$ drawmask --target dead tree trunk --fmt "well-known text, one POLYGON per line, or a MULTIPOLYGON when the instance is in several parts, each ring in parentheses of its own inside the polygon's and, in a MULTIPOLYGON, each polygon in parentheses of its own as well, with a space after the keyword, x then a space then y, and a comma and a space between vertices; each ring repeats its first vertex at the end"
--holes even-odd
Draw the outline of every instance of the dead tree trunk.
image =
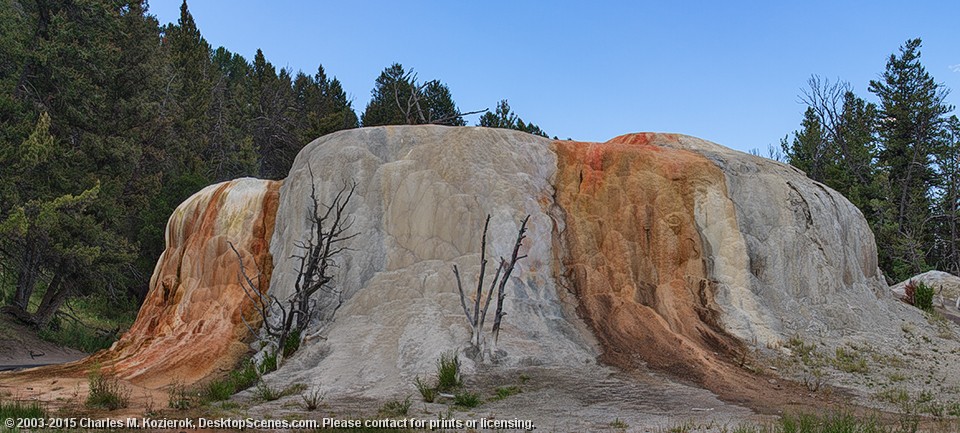
MULTIPOLYGON (((355 237, 360 233, 346 234, 352 225, 352 220, 345 210, 357 187, 357 183, 345 184, 335 196, 330 205, 323 205, 317 196, 312 169, 310 169, 312 187, 311 194, 312 208, 308 218, 310 222, 310 230, 306 239, 295 244, 303 251, 303 255, 292 256, 299 259, 298 273, 293 292, 287 299, 281 300, 270 294, 261 293, 260 273, 253 277, 248 274, 242 256, 231 242, 230 246, 240 262, 239 279, 246 295, 256 305, 256 311, 262 320, 262 326, 268 338, 262 340, 276 348, 279 363, 285 345, 290 338, 302 339, 305 331, 319 314, 326 314, 330 321, 342 302, 342 291, 332 284, 336 256, 349 249, 343 243, 355 237), (322 311, 313 295, 319 292, 326 292, 335 298, 326 305, 328 311, 322 311)), ((251 325, 247 324, 252 333, 258 334, 251 325)))
POLYGON ((486 292, 486 298, 483 302, 483 286, 485 271, 487 263, 486 256, 486 249, 487 233, 491 216, 487 215, 481 242, 481 254, 480 267, 473 304, 473 314, 470 312, 458 267, 454 264, 453 271, 457 281, 457 286, 463 311, 471 328, 471 345, 478 355, 483 355, 485 340, 483 336, 483 328, 494 290, 497 289, 497 302, 492 331, 495 345, 497 343, 502 318, 505 314, 503 310, 503 303, 506 296, 506 284, 518 261, 528 256, 519 254, 520 247, 525 236, 526 227, 530 214, 524 218, 520 227, 511 258, 509 262, 501 257, 496 273, 486 292), (483 306, 481 310, 481 302, 483 306))

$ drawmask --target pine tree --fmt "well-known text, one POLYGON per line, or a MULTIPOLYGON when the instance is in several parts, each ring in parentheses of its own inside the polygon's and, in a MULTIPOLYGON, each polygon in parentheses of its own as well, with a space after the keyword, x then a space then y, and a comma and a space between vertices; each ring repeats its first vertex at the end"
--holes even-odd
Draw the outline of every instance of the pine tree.
POLYGON ((547 138, 547 134, 536 125, 532 123, 526 123, 514 113, 512 111, 507 100, 505 99, 498 102, 497 106, 494 112, 487 112, 482 115, 477 126, 518 130, 547 138))
POLYGON ((900 48, 900 55, 891 55, 880 80, 871 80, 869 90, 879 98, 878 127, 882 145, 879 155, 879 164, 887 179, 886 189, 887 199, 883 205, 884 222, 878 233, 878 242, 888 250, 881 256, 881 266, 898 280, 929 268, 927 253, 934 241, 929 221, 933 207, 932 190, 936 183, 933 155, 942 144, 948 114, 953 109, 944 102, 948 91, 932 79, 920 62, 921 39, 912 39, 900 48))
POLYGON ((446 85, 437 80, 429 81, 423 84, 418 83, 416 74, 411 70, 407 71, 398 63, 394 63, 383 71, 377 79, 369 101, 360 119, 363 126, 395 125, 438 124, 459 126, 466 125, 454 102, 451 93, 446 85))

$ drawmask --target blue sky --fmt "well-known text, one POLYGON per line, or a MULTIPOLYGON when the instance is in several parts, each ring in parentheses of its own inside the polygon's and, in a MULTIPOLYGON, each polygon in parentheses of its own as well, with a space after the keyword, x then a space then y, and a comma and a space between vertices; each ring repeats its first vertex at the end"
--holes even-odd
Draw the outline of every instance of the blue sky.
MULTIPOLYGON (((859 95, 875 102, 866 86, 883 72, 887 58, 909 38, 923 38, 922 62, 935 79, 953 90, 947 102, 960 106, 960 2, 896 1, 706 2, 424 1, 193 1, 187 3, 203 35, 214 47, 223 46, 251 60, 258 47, 274 65, 313 74, 321 63, 329 75, 339 78, 359 115, 366 105, 376 76, 393 61, 415 70, 421 80, 439 79, 447 84, 462 112, 494 107, 504 97, 524 120, 536 123, 550 135, 588 141, 605 141, 620 134, 643 131, 677 132, 697 136, 740 150, 765 149, 799 127, 803 109, 797 97, 811 74, 848 81, 859 95)), ((178 21, 180 0, 152 0, 149 9, 162 23, 178 21)), ((476 115, 467 118, 470 125, 477 123, 476 115)))

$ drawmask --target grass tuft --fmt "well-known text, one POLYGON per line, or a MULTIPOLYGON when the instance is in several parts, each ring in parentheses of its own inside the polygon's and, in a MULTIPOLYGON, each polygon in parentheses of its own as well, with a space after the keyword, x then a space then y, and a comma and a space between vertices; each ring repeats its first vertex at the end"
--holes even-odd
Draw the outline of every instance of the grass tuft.
POLYGON ((88 376, 89 390, 89 394, 86 401, 85 406, 112 410, 128 407, 130 391, 125 387, 120 384, 118 379, 114 377, 109 377, 101 372, 99 367, 95 367, 88 376))
POLYGON ((454 399, 454 404, 461 407, 468 408, 473 408, 479 406, 482 402, 478 395, 474 393, 464 391, 459 393, 455 394, 454 399))
POLYGON ((424 402, 431 403, 435 401, 438 392, 436 387, 427 385, 418 375, 415 379, 414 383, 417 389, 420 393, 424 402))
POLYGON ((454 390, 462 386, 462 381, 460 373, 460 362, 456 351, 451 354, 443 353, 437 361, 437 390, 440 392, 446 392, 454 390))
POLYGON ((404 400, 393 400, 386 403, 379 409, 379 415, 386 417, 395 417, 407 415, 412 403, 408 395, 404 400))

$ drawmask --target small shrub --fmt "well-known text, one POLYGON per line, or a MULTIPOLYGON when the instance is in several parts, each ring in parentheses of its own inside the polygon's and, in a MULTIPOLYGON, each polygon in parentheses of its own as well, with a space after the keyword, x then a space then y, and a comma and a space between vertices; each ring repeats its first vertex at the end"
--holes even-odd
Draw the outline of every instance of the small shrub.
POLYGON ((386 403, 379 409, 379 414, 386 417, 390 417, 403 416, 407 415, 412 403, 408 395, 404 400, 394 400, 386 403))
POLYGON ((420 393, 422 397, 424 402, 431 403, 435 401, 437 394, 437 387, 429 386, 424 382, 417 376, 414 383, 420 393))
POLYGON ((85 404, 89 407, 104 408, 102 409, 113 410, 128 407, 130 391, 119 383, 117 378, 109 377, 101 373, 98 366, 88 375, 89 393, 85 404))
POLYGON ((179 381, 174 381, 168 390, 168 407, 177 410, 185 410, 190 408, 193 404, 188 391, 183 383, 179 381))
POLYGON ((445 353, 441 355, 437 362, 437 390, 440 392, 447 392, 458 388, 462 386, 462 380, 460 374, 460 362, 456 351, 449 355, 445 353))
POLYGON ((263 401, 274 401, 280 398, 281 394, 280 390, 273 387, 269 385, 265 382, 261 381, 257 385, 254 393, 257 398, 263 401))
POLYGON ((473 408, 480 405, 481 401, 478 395, 474 393, 464 391, 459 393, 455 394, 454 399, 454 404, 461 407, 468 408, 473 408))
POLYGON ((931 311, 933 308, 933 303, 934 289, 922 282, 916 282, 913 280, 909 280, 905 286, 905 293, 903 299, 906 302, 924 311, 931 311))
POLYGON ((247 360, 242 364, 240 369, 232 371, 230 374, 230 379, 234 384, 234 391, 237 392, 247 389, 255 385, 259 378, 256 367, 251 360, 247 360))
POLYGON ((308 411, 313 411, 317 409, 325 396, 318 388, 309 393, 301 394, 301 398, 303 401, 303 408, 308 411))
POLYGON ((609 424, 609 426, 614 428, 621 429, 625 429, 629 427, 626 423, 618 418, 614 418, 616 419, 609 424))
POLYGON ((921 282, 917 284, 917 286, 914 295, 914 306, 925 311, 932 311, 933 307, 934 288, 921 282))
POLYGON ((235 386, 228 376, 228 378, 219 380, 215 380, 206 385, 202 393, 204 401, 211 402, 223 401, 229 399, 235 392, 235 386))

